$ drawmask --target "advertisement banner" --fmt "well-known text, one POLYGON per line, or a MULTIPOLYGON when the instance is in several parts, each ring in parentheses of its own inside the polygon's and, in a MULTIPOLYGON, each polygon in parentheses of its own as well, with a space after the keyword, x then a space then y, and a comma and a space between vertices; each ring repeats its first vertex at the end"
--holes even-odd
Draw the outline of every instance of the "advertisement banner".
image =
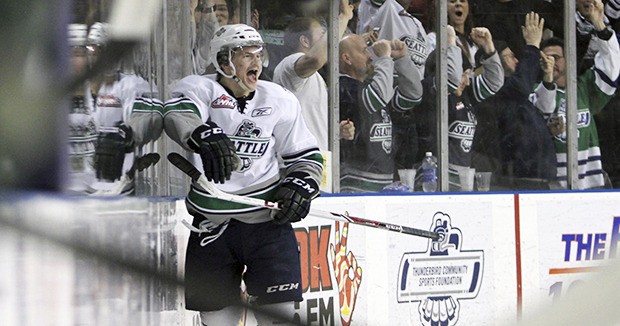
POLYGON ((596 277, 596 273, 610 264, 609 259, 617 257, 620 238, 620 208, 617 204, 620 200, 620 194, 605 192, 594 193, 524 194, 519 195, 522 269, 523 279, 523 316, 527 317, 538 312, 544 305, 551 305, 591 278, 596 277))
POLYGON ((296 306, 298 321, 314 325, 493 325, 503 322, 514 322, 516 318, 516 280, 513 195, 455 195, 451 196, 398 196, 334 197, 320 198, 313 203, 313 208, 437 232, 442 237, 437 241, 350 223, 335 222, 310 216, 294 225, 301 248, 304 301, 296 306))

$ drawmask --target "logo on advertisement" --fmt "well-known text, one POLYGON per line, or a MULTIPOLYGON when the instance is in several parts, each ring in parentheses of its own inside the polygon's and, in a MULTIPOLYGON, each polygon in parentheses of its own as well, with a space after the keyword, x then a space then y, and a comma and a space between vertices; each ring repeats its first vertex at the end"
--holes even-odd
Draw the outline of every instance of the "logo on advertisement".
POLYGON ((484 250, 463 250, 462 245, 463 235, 460 229, 452 225, 451 218, 448 214, 437 212, 433 217, 431 231, 437 232, 440 236, 439 240, 429 240, 429 245, 426 251, 404 253, 400 263, 398 279, 397 299, 399 303, 412 302, 419 302, 418 310, 420 314, 420 320, 423 325, 455 325, 459 319, 460 305, 460 300, 474 299, 478 294, 482 280, 484 261, 484 250))
POLYGON ((347 247, 349 230, 348 223, 335 222, 334 231, 334 240, 331 242, 330 235, 332 231, 332 226, 308 227, 296 228, 295 231, 300 249, 302 280, 302 291, 304 295, 304 301, 300 303, 295 303, 296 313, 293 320, 302 323, 326 325, 336 325, 339 314, 340 320, 339 325, 349 326, 352 321, 362 280, 362 266, 358 265, 356 255, 347 247))

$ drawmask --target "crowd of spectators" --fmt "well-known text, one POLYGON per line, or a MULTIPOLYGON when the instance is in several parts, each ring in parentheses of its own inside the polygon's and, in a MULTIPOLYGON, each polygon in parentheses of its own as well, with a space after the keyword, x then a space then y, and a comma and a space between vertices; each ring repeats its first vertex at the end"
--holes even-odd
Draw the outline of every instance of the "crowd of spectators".
MULTIPOLYGON (((418 169, 425 152, 437 153, 437 100, 435 0, 340 0, 340 13, 338 17, 339 62, 328 62, 328 1, 311 1, 289 6, 253 1, 250 25, 260 32, 280 30, 281 42, 268 41, 263 48, 263 73, 259 78, 273 81, 290 91, 300 100, 303 118, 323 151, 329 150, 329 119, 331 115, 328 100, 327 64, 338 64, 340 72, 340 114, 339 118, 340 170, 342 189, 347 192, 381 191, 385 186, 398 181, 397 169, 418 169)), ((459 190, 458 173, 464 168, 493 173, 492 190, 548 189, 567 188, 565 70, 573 67, 565 61, 563 0, 449 0, 447 4, 448 32, 447 64, 448 68, 448 158, 451 190, 459 190)), ((620 186, 620 148, 615 140, 620 134, 617 88, 620 67, 616 62, 619 54, 617 33, 620 29, 620 0, 577 0, 575 16, 577 31, 576 68, 578 73, 577 116, 569 121, 577 121, 579 161, 577 190, 620 186)), ((191 4, 191 74, 203 75, 217 73, 209 64, 209 42, 218 26, 240 23, 240 2, 227 0, 193 0, 191 4)))

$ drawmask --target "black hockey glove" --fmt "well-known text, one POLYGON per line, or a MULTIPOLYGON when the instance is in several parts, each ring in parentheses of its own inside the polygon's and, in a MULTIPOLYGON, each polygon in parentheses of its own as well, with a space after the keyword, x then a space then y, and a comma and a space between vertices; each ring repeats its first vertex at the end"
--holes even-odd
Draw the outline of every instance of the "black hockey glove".
POLYGON ((217 183, 223 183, 230 178, 232 173, 237 167, 239 163, 239 159, 236 154, 235 148, 233 143, 219 126, 213 122, 210 121, 205 124, 200 126, 195 129, 188 140, 188 144, 190 148, 200 155, 203 165, 204 173, 208 180, 217 183))
POLYGON ((319 195, 319 185, 309 175, 303 172, 293 172, 284 178, 275 195, 275 199, 279 204, 281 210, 272 210, 271 215, 276 224, 283 224, 289 222, 297 222, 304 218, 308 215, 310 208, 311 200, 319 195))
POLYGON ((95 156, 94 160, 96 173, 97 178, 110 181, 118 180, 121 177, 125 154, 132 152, 134 148, 133 135, 132 129, 124 124, 120 124, 117 132, 99 132, 95 152, 95 156))

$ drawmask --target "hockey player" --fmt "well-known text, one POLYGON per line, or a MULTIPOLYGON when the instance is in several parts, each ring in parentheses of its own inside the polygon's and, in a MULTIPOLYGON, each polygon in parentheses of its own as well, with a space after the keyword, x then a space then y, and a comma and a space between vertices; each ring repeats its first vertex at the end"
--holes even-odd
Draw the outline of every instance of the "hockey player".
MULTIPOLYGON (((121 62, 118 66, 114 67, 103 73, 101 80, 96 92, 95 115, 98 131, 95 157, 96 181, 92 186, 95 195, 128 195, 134 193, 134 175, 136 171, 156 163, 159 157, 155 154, 136 158, 135 149, 140 146, 159 137, 163 128, 163 104, 156 97, 157 89, 149 84, 145 79, 133 73, 131 68, 122 65, 129 66, 127 62, 121 62)), ((89 48, 96 54, 99 49, 105 46, 107 35, 107 25, 102 23, 95 23, 90 29, 88 36, 89 48)))
MULTIPOLYGON (((97 135, 97 129, 94 116, 93 98, 90 89, 90 83, 87 82, 73 92, 71 100, 72 105, 68 116, 69 136, 68 134, 69 156, 68 180, 64 188, 66 192, 77 194, 84 194, 91 191, 91 185, 95 181, 94 158, 97 135)), ((71 49, 71 74, 78 75, 84 73, 88 67, 88 60, 86 48, 88 28, 86 24, 68 24, 68 42, 71 49)))
POLYGON ((394 163, 392 155, 392 133, 391 110, 403 111, 413 109, 421 100, 422 94, 421 75, 407 55, 407 48, 404 42, 397 40, 381 40, 372 44, 372 49, 377 59, 372 63, 371 54, 363 37, 356 34, 350 34, 341 40, 339 65, 340 73, 340 120, 350 119, 356 125, 356 134, 352 141, 341 140, 341 192, 352 192, 379 191, 393 181, 394 163), (396 71, 398 77, 396 90, 393 81, 393 76, 396 71))
MULTIPOLYGON (((311 200, 319 194, 318 182, 322 174, 322 159, 315 139, 309 131, 301 115, 300 103, 293 94, 276 84, 258 79, 262 69, 262 39, 255 29, 243 24, 221 26, 210 43, 211 63, 217 68, 217 74, 204 76, 191 75, 178 81, 171 91, 172 97, 165 105, 164 126, 167 134, 185 149, 193 151, 194 161, 201 161, 206 178, 223 191, 279 202, 281 210, 272 210, 230 203, 216 199, 196 184, 192 184, 186 203, 188 210, 194 217, 186 255, 185 274, 185 296, 187 309, 200 311, 202 325, 234 325, 241 315, 240 282, 244 280, 251 303, 270 311, 279 311, 279 315, 288 319, 293 317, 294 301, 302 301, 300 263, 297 242, 291 223, 301 220, 308 214, 311 200), (277 157, 281 157, 286 168, 286 176, 281 179, 277 157)), ((259 325, 272 325, 275 321, 258 314, 259 325)))

